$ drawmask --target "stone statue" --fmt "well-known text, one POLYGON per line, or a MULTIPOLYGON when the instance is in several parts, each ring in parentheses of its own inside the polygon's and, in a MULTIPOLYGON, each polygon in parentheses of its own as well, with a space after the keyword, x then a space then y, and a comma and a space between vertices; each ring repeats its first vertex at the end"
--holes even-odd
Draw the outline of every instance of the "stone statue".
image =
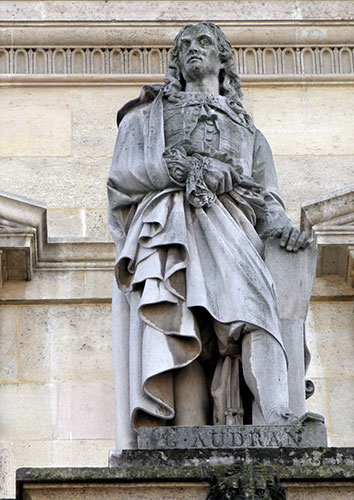
POLYGON ((264 260, 264 242, 270 237, 277 237, 283 252, 296 252, 310 244, 306 234, 291 226, 279 194, 271 150, 266 140, 242 105, 241 81, 236 74, 230 44, 219 27, 208 22, 182 28, 176 39, 164 85, 145 86, 139 98, 126 104, 118 114, 119 131, 108 183, 109 207, 109 222, 117 250, 113 304, 113 317, 116 388, 117 441, 119 449, 135 447, 135 431, 141 426, 263 423, 268 424, 292 424, 297 416, 289 409, 287 363, 280 327, 276 290, 271 274, 264 260))

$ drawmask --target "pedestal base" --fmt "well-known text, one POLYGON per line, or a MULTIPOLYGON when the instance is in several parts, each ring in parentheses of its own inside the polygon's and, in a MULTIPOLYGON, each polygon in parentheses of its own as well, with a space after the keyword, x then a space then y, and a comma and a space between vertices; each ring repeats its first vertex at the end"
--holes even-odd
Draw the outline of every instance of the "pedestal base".
POLYGON ((216 500, 220 490, 230 494, 228 498, 238 499, 237 495, 251 492, 248 498, 258 498, 252 492, 261 486, 269 496, 263 497, 268 499, 307 500, 347 500, 354 497, 354 449, 346 448, 266 449, 217 450, 213 449, 193 450, 126 450, 118 454, 112 453, 110 459, 111 468, 83 468, 19 469, 17 473, 17 500, 95 500, 100 497, 109 500, 207 500, 216 500), (237 486, 239 493, 233 491, 237 486))
POLYGON ((154 450, 159 449, 213 449, 270 448, 288 447, 287 448, 323 447, 327 446, 327 436, 323 416, 307 412, 295 425, 263 425, 259 426, 247 425, 243 426, 231 425, 192 427, 173 426, 165 427, 146 427, 138 429, 138 448, 154 450))

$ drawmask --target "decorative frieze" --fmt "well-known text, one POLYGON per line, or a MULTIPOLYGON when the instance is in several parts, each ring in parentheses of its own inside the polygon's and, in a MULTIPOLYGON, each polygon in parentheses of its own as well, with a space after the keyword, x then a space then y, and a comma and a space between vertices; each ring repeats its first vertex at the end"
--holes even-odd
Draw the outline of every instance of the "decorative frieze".
MULTIPOLYGON (((82 47, 50 48, 46 47, 18 48, 0 47, 0 75, 99 75, 161 75, 166 72, 170 55, 171 47, 97 47, 88 48, 82 47)), ((265 46, 261 47, 251 46, 232 47, 237 71, 240 75, 283 75, 287 76, 354 75, 354 46, 265 46)))

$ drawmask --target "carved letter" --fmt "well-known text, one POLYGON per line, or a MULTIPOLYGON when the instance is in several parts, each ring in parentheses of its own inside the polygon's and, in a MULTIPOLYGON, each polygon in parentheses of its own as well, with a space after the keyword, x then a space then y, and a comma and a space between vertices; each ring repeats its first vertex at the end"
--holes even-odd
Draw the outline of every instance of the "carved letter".
MULTIPOLYGON (((271 432, 270 435, 270 439, 267 445, 267 446, 271 446, 275 445, 275 447, 277 447, 281 446, 281 440, 279 440, 276 434, 276 432, 271 432)), ((279 436, 282 437, 282 434, 279 436)))
POLYGON ((230 433, 232 436, 232 446, 237 447, 242 446, 244 442, 244 438, 241 432, 232 432, 230 433))
POLYGON ((196 443, 199 441, 202 447, 206 447, 206 445, 203 440, 199 432, 196 433, 194 444, 193 442, 192 447, 200 447, 200 445, 196 443))
POLYGON ((294 444, 298 447, 302 440, 302 429, 296 428, 293 429, 289 429, 285 430, 286 434, 288 437, 288 443, 289 445, 294 444))
POLYGON ((256 447, 263 447, 265 446, 263 442, 262 444, 261 438, 261 434, 259 432, 255 431, 254 431, 250 433, 251 439, 251 446, 256 447))
POLYGON ((167 432, 166 432, 164 437, 165 439, 165 446, 168 448, 173 448, 177 447, 177 434, 176 430, 172 430, 172 429, 167 432))
POLYGON ((217 448, 222 447, 223 447, 224 443, 224 431, 222 430, 220 431, 214 430, 212 431, 211 432, 211 437, 212 445, 217 448), (218 439, 219 436, 219 441, 218 439))

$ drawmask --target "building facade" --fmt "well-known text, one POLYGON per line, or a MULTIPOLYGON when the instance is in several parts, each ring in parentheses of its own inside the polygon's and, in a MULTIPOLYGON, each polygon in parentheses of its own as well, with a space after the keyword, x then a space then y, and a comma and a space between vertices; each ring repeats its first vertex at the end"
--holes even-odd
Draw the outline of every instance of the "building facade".
POLYGON ((116 135, 116 111, 130 99, 137 97, 143 84, 162 82, 174 37, 183 25, 208 19, 220 25, 232 43, 237 69, 243 81, 244 101, 257 126, 270 142, 276 163, 280 187, 291 220, 313 234, 320 253, 307 324, 307 338, 312 357, 308 377, 315 382, 316 392, 308 401, 308 410, 325 415, 330 446, 354 446, 354 363, 353 275, 354 263, 354 24, 352 2, 345 0, 198 1, 98 0, 0 1, 0 277, 0 497, 14 497, 15 470, 22 466, 106 466, 109 449, 114 449, 114 416, 110 305, 113 274, 114 247, 106 225, 106 182, 116 135))

